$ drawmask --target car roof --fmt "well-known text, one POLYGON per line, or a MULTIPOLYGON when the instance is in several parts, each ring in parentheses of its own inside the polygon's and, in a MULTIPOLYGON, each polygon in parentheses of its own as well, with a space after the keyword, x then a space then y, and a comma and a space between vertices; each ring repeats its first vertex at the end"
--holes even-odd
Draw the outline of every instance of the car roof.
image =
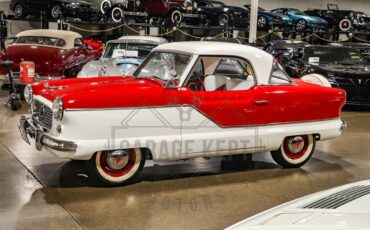
POLYGON ((69 31, 60 30, 46 29, 37 29, 35 30, 28 30, 21 32, 16 35, 16 37, 38 36, 46 37, 57 38, 61 39, 65 41, 65 45, 62 47, 59 47, 65 49, 70 49, 74 48, 74 43, 76 38, 81 38, 83 37, 79 34, 75 32, 69 31))
POLYGON ((149 36, 123 36, 118 39, 109 41, 110 42, 120 43, 125 42, 129 42, 144 43, 161 44, 167 43, 168 42, 167 39, 161 37, 149 36))
POLYGON ((274 60, 273 56, 262 50, 251 46, 239 44, 222 42, 210 41, 212 42, 204 41, 190 41, 186 42, 177 42, 164 44, 154 48, 154 51, 168 52, 181 53, 185 53, 194 55, 211 56, 225 56, 238 57, 247 60, 251 63, 253 67, 259 84, 268 84, 271 73, 271 71, 274 60))

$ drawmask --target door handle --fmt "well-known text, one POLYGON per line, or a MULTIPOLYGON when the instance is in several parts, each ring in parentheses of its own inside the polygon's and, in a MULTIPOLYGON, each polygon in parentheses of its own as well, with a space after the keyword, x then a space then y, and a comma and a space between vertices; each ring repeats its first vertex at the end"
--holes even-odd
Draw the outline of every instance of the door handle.
POLYGON ((256 100, 253 102, 257 105, 267 105, 268 104, 268 100, 256 100))

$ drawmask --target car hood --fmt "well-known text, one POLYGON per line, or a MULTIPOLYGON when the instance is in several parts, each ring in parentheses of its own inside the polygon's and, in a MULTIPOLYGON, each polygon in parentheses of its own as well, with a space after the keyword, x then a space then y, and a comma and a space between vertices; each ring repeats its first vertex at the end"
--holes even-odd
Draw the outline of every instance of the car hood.
POLYGON ((347 75, 345 74, 352 75, 354 74, 359 75, 365 75, 370 76, 370 65, 349 65, 331 64, 321 64, 317 66, 313 66, 311 67, 320 71, 320 72, 324 72, 342 75, 347 75))
POLYGON ((252 229, 341 229, 368 229, 370 221, 370 209, 367 207, 370 202, 370 180, 346 185, 320 192, 289 202, 256 215, 227 228, 227 230, 252 229))
POLYGON ((62 53, 63 49, 56 47, 51 46, 35 45, 18 44, 8 45, 6 51, 9 59, 14 61, 13 71, 19 72, 20 63, 23 61, 33 61, 35 64, 35 72, 41 76, 47 76, 50 71, 51 66, 54 62, 58 55, 62 53))
POLYGON ((159 96, 164 90, 164 84, 160 81, 153 78, 135 78, 128 76, 126 77, 105 77, 89 78, 65 79, 61 80, 45 81, 33 84, 33 91, 35 96, 40 96, 52 102, 59 96, 62 100, 64 105, 64 109, 116 108, 129 107, 133 107, 149 105, 163 105, 162 101, 158 100, 159 97, 153 97, 153 95, 159 96))

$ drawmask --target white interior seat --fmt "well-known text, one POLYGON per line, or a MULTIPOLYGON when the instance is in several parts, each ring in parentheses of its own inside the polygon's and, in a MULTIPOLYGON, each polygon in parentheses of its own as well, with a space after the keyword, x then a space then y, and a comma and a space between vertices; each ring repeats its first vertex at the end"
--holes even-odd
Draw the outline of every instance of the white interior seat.
POLYGON ((229 90, 247 90, 254 86, 254 79, 252 75, 249 75, 246 80, 238 79, 231 79, 227 80, 226 85, 226 89, 229 90))
POLYGON ((230 78, 226 76, 218 75, 208 75, 204 80, 204 87, 206 91, 214 91, 218 89, 224 85, 226 85, 226 83, 230 78))

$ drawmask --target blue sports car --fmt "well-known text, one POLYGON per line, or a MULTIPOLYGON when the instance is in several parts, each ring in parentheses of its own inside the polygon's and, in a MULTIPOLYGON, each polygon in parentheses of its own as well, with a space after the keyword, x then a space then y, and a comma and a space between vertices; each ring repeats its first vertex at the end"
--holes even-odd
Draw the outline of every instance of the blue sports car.
POLYGON ((297 31, 303 31, 309 29, 326 29, 328 25, 327 21, 321 18, 307 15, 301 11, 297 9, 289 8, 279 8, 271 11, 271 12, 285 15, 290 17, 291 20, 297 31))
MULTIPOLYGON (((286 29, 291 27, 292 25, 292 21, 290 17, 286 15, 270 12, 260 7, 258 7, 257 25, 258 29, 263 30, 269 29, 272 28, 279 28, 286 29)), ((244 6, 250 13, 250 5, 244 5, 244 6)))

